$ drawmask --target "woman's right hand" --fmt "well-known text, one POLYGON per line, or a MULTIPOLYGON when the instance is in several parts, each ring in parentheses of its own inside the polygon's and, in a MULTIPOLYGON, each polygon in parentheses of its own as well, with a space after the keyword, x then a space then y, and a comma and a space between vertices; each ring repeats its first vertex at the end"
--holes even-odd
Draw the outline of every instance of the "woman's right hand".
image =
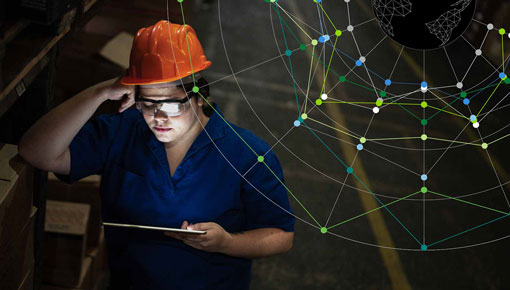
POLYGON ((105 81, 101 83, 97 84, 99 92, 103 96, 104 100, 113 100, 117 101, 119 100, 123 100, 119 108, 119 112, 123 112, 130 107, 135 103, 134 97, 135 97, 135 85, 125 85, 120 83, 120 77, 105 81))

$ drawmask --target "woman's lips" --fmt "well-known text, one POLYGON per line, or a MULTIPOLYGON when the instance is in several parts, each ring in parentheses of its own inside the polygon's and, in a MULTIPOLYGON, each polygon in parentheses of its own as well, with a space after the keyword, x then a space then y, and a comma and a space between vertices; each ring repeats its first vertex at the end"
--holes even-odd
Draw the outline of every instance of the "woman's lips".
POLYGON ((153 127, 157 130, 155 131, 162 133, 167 132, 171 130, 171 128, 161 127, 153 127))

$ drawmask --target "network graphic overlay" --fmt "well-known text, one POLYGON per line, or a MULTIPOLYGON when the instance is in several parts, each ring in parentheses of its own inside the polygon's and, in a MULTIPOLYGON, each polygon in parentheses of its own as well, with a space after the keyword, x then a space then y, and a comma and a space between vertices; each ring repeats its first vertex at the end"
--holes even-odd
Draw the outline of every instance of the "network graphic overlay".
MULTIPOLYGON (((349 0, 344 0, 342 10, 330 9, 326 1, 318 0, 305 1, 315 16, 304 16, 293 1, 260 0, 260 5, 266 8, 278 54, 262 63, 281 61, 281 73, 287 74, 294 92, 288 99, 294 101, 295 118, 288 120, 288 132, 281 136, 275 136, 274 146, 282 146, 300 162, 302 167, 334 181, 337 188, 326 212, 313 212, 310 205, 302 201, 307 193, 287 186, 273 174, 283 185, 299 208, 297 219, 315 228, 320 232, 370 246, 412 251, 437 251, 471 247, 510 238, 509 232, 487 231, 492 225, 510 220, 510 202, 507 194, 510 176, 505 172, 501 156, 510 141, 510 123, 501 122, 508 113, 510 80, 507 69, 510 59, 504 52, 510 38, 510 33, 494 24, 472 19, 475 0, 448 1, 448 9, 438 9, 435 20, 421 23, 423 31, 436 40, 434 47, 421 47, 420 43, 392 37, 397 35, 395 20, 409 16, 419 1, 358 1, 357 6, 349 0), (382 219, 388 220, 404 234, 389 244, 369 242, 356 237, 357 227, 348 228, 364 217, 373 224, 382 219), (291 130, 314 140, 313 149, 330 157, 328 165, 321 167, 312 163, 314 151, 307 155, 293 153, 293 140, 284 139, 291 130), (349 216, 341 216, 346 195, 358 195, 366 210, 349 216), (486 40, 491 37, 501 41, 501 57, 496 65, 488 59, 486 40), (467 26, 476 25, 486 32, 481 43, 474 43, 462 35, 467 26), (460 213, 476 217, 481 213, 478 223, 465 222, 444 212, 442 205, 458 207, 460 213), (371 179, 375 170, 390 187, 381 188, 371 179), (355 15, 362 9, 373 12, 369 18, 355 15), (461 180, 449 179, 449 173, 461 174, 461 180), (446 227, 441 218, 454 223, 453 227, 446 227), (363 163, 367 159, 378 165, 372 166, 363 163)), ((233 70, 223 34, 221 34, 232 76, 240 73, 233 70)), ((259 163, 272 170, 265 162, 264 155, 252 150, 259 163)), ((254 111, 258 120, 269 131, 262 118, 254 111)), ((252 108, 249 99, 243 94, 244 101, 252 108)), ((255 70, 258 64, 240 71, 255 70)), ((221 1, 219 1, 220 27, 221 23, 221 1)))

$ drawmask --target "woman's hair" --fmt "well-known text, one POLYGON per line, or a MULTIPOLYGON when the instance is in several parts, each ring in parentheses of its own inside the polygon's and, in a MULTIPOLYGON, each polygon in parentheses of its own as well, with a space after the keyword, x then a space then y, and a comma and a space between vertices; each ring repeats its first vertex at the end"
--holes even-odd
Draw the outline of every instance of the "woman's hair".
MULTIPOLYGON (((202 77, 201 77, 194 83, 189 83, 182 85, 178 85, 178 87, 182 88, 187 94, 190 98, 195 96, 197 100, 202 97, 206 99, 210 96, 209 91, 209 85, 207 81, 202 77), (192 90, 195 85, 199 88, 199 91, 196 93, 192 91, 192 90)), ((203 113, 208 117, 209 117, 213 114, 214 110, 209 104, 208 102, 204 100, 204 104, 202 108, 203 109, 203 113)), ((215 106, 214 102, 209 103, 213 106, 215 106)))
MULTIPOLYGON (((202 77, 194 83, 179 84, 177 87, 180 87, 190 98, 195 96, 196 100, 203 97, 206 100, 209 96, 209 85, 207 81, 202 77), (192 90, 195 85, 199 87, 199 91, 196 93, 192 90)), ((207 101, 204 101, 204 104, 202 108, 203 112, 207 117, 211 117, 214 111, 215 103, 210 101, 210 103, 213 107, 211 107, 207 101)), ((138 96, 140 92, 140 86, 136 84, 135 89, 135 94, 138 96)))

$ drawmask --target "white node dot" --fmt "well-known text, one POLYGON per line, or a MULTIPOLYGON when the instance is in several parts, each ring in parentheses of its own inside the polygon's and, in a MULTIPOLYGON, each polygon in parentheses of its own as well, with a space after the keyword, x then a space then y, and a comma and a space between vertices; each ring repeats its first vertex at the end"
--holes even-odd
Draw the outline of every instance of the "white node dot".
POLYGON ((328 98, 327 94, 322 94, 321 97, 322 100, 324 101, 328 99, 328 98))
POLYGON ((343 0, 347 3, 349 3, 351 1, 349 0, 343 0))
POLYGON ((456 84, 457 88, 461 89, 463 87, 463 83, 461 82, 459 82, 456 84))
POLYGON ((479 128, 479 124, 480 126, 479 122, 475 122, 474 124, 473 122, 473 127, 475 128, 479 128))
POLYGON ((490 30, 494 29, 494 25, 491 23, 490 22, 487 26, 487 29, 490 30))
POLYGON ((379 113, 379 108, 378 107, 374 107, 373 109, 373 113, 375 114, 379 113))
POLYGON ((420 88, 422 93, 426 93, 428 89, 427 87, 422 87, 420 88))
POLYGON ((508 37, 510 38, 510 33, 508 33, 508 37))
POLYGON ((362 55, 359 59, 360 61, 364 63, 366 60, 367 59, 363 56, 362 55))
POLYGON ((482 55, 482 51, 479 49, 478 48, 475 52, 475 55, 479 56, 482 55))
POLYGON ((348 25, 347 28, 348 31, 351 32, 355 29, 354 28, 352 25, 348 25))

